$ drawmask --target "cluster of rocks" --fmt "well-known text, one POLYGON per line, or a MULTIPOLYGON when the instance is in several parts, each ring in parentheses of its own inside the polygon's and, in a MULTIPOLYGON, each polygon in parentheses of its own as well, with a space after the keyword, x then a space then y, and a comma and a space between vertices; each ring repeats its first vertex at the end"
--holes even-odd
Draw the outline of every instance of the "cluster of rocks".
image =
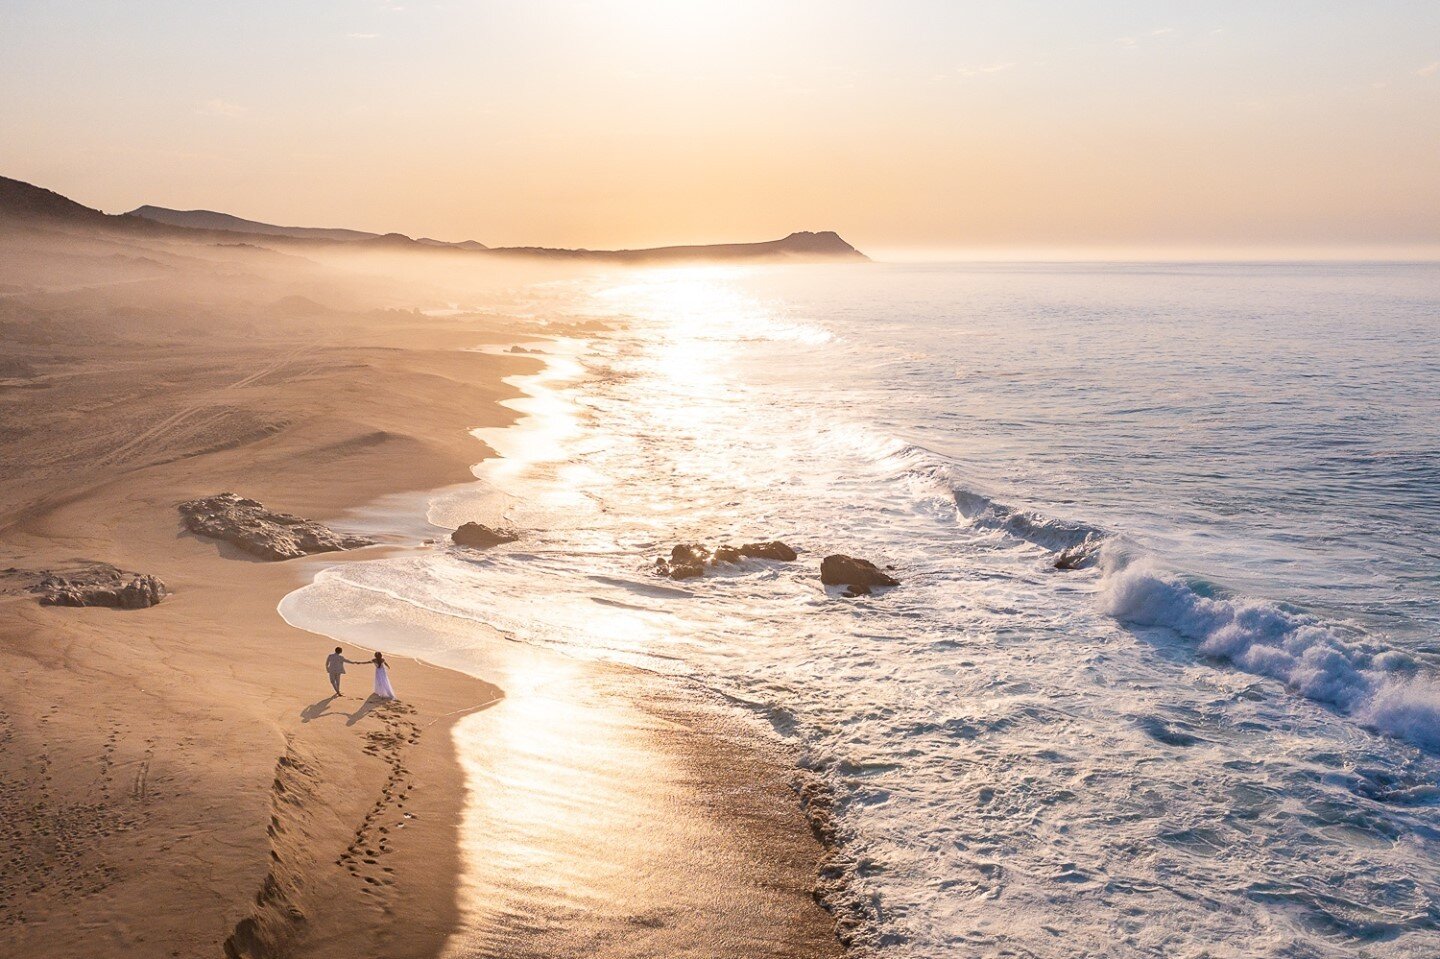
POLYGON ((659 574, 677 580, 703 576, 707 568, 720 563, 735 564, 750 558, 774 560, 785 562, 794 561, 797 557, 795 550, 780 541, 771 541, 745 544, 738 547, 726 545, 711 549, 703 544, 679 544, 672 549, 670 560, 656 559, 656 570, 659 574))
POLYGON ((289 514, 271 511, 257 501, 227 492, 206 498, 182 503, 178 507, 187 529, 195 534, 226 541, 251 554, 270 560, 286 560, 313 554, 345 550, 372 545, 374 540, 335 532, 322 524, 289 514))
POLYGON ((168 594, 164 585, 156 576, 123 570, 107 563, 90 563, 78 568, 61 571, 44 571, 30 588, 31 592, 37 594, 42 605, 77 607, 108 607, 124 609, 140 609, 156 605, 168 594))
POLYGON ((451 534, 452 543, 460 546, 477 549, 484 549, 502 544, 516 541, 519 537, 515 531, 502 528, 494 528, 474 522, 466 522, 451 534))
MULTIPOLYGON (((783 542, 769 541, 733 546, 720 546, 713 549, 703 544, 680 544, 673 547, 669 559, 656 559, 655 572, 671 579, 680 580, 702 577, 707 570, 719 564, 736 564, 748 559, 761 559, 790 562, 798 558, 796 551, 783 542)), ((847 586, 846 596, 854 597, 871 594, 875 587, 891 587, 899 585, 899 580, 891 576, 869 561, 840 554, 831 554, 822 560, 820 568, 821 582, 828 586, 847 586)))
POLYGON ((832 554, 822 559, 820 575, 822 584, 829 586, 843 585, 848 587, 845 595, 853 597, 872 594, 874 587, 892 587, 900 585, 900 581, 881 570, 870 561, 841 554, 832 554))

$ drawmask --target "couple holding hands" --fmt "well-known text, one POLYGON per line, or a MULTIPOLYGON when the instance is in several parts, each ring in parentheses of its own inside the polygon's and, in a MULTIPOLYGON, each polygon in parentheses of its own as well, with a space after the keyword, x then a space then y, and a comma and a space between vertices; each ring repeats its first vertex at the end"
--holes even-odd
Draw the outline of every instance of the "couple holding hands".
POLYGON ((388 677, 388 666, 381 653, 377 651, 372 659, 360 661, 349 660, 344 657, 342 648, 337 646, 332 654, 327 657, 326 666, 330 681, 336 696, 341 696, 340 679, 346 671, 345 666, 368 664, 375 666, 374 695, 382 700, 392 700, 396 698, 388 677))

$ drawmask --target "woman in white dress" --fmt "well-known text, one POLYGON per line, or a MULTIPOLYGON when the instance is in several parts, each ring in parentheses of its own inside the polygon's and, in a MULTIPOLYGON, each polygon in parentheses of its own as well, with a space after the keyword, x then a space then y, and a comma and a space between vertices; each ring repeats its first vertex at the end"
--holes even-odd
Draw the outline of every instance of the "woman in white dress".
POLYGON ((386 700, 392 700, 396 698, 388 676, 388 666, 381 653, 377 651, 372 661, 375 666, 374 696, 386 700))

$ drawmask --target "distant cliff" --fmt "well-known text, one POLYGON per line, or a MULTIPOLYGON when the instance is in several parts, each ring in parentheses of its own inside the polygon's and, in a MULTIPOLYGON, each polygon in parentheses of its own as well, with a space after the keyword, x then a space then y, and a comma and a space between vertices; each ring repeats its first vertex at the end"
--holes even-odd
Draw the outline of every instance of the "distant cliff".
POLYGON ((695 261, 863 261, 869 259, 832 231, 792 233, 782 239, 750 243, 674 246, 644 249, 602 250, 519 247, 490 248, 474 240, 448 242, 425 238, 415 239, 400 233, 379 234, 347 229, 279 226, 206 210, 182 211, 146 205, 122 215, 107 215, 48 190, 18 180, 0 177, 0 225, 28 222, 165 233, 196 238, 239 235, 266 239, 270 244, 342 245, 351 247, 424 252, 448 251, 471 254, 639 263, 695 261))
POLYGON ((801 231, 777 240, 749 243, 677 246, 609 251, 578 249, 557 249, 538 247, 510 247, 492 248, 491 253, 501 254, 649 262, 667 261, 769 259, 792 260, 865 260, 869 259, 832 231, 815 232, 801 231))

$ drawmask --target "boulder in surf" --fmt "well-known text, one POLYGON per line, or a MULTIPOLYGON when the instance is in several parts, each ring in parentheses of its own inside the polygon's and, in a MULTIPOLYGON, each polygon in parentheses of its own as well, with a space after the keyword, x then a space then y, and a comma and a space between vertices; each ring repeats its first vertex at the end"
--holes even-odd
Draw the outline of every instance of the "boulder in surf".
POLYGON ((887 574, 870 561, 841 554, 831 554, 822 560, 820 573, 822 584, 829 586, 848 585, 847 596, 868 595, 874 587, 892 587, 900 584, 899 580, 887 574))
POLYGON ((519 537, 513 530, 499 528, 494 528, 475 522, 466 522, 452 533, 451 538, 454 544, 467 548, 484 549, 502 544, 516 541, 519 537))

